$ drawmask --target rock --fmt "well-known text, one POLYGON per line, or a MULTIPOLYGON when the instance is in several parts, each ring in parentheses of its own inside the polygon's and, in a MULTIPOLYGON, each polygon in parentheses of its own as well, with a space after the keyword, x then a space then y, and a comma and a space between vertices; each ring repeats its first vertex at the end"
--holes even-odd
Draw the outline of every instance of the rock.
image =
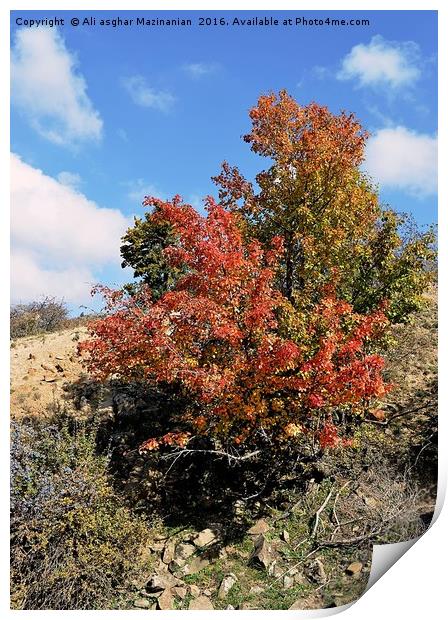
POLYGON ((306 577, 301 572, 297 571, 298 572, 294 574, 294 581, 295 585, 305 585, 308 583, 306 577))
POLYGON ((346 573, 349 575, 355 575, 361 572, 363 565, 361 562, 352 562, 346 569, 346 573))
POLYGON ((293 587, 295 583, 294 577, 289 575, 285 575, 283 579, 283 585, 285 589, 289 589, 293 587))
POLYGON ((57 355, 56 354, 55 359, 60 361, 64 359, 64 357, 59 355, 57 355))
POLYGON ((52 377, 44 376, 45 377, 41 380, 44 382, 53 383, 51 382, 56 382, 56 377, 52 377))
POLYGON ((290 536, 288 531, 287 530, 283 530, 281 534, 281 538, 284 542, 288 543, 290 540, 290 536))
POLYGON ((252 586, 249 591, 249 595, 255 595, 260 594, 264 592, 264 588, 260 586, 252 586))
POLYGON ((273 551, 271 546, 262 534, 254 541, 254 548, 249 558, 249 563, 259 568, 268 569, 275 559, 273 551))
POLYGON ((176 573, 178 572, 186 566, 187 560, 184 559, 179 557, 177 557, 172 560, 168 566, 170 572, 172 573, 176 573))
POLYGON ((235 607, 233 605, 229 604, 226 608, 226 610, 235 610, 235 607))
POLYGON ((291 610, 300 610, 321 609, 324 607, 324 603, 321 597, 316 595, 312 594, 311 595, 297 599, 289 608, 291 610))
POLYGON ((319 559, 317 559, 309 565, 306 572, 308 578, 312 581, 320 585, 326 582, 327 578, 325 570, 322 561, 319 559))
POLYGON ((133 604, 134 607, 142 609, 146 609, 150 608, 151 604, 149 600, 144 598, 139 598, 134 601, 133 604))
POLYGON ((188 585, 190 594, 194 597, 198 597, 200 594, 201 593, 199 587, 193 584, 190 585, 189 586, 188 585))
POLYGON ((188 591, 186 586, 175 586, 171 588, 171 593, 179 598, 183 600, 187 595, 188 591))
POLYGON ((50 366, 49 366, 45 364, 41 364, 41 366, 45 371, 53 373, 55 372, 55 369, 50 366))
POLYGON ((175 542, 171 541, 165 545, 162 556, 162 560, 164 564, 170 564, 174 558, 175 548, 175 542))
POLYGON ((169 610, 173 609, 174 599, 174 597, 170 590, 167 589, 162 592, 162 594, 158 597, 157 602, 157 609, 162 610, 169 610))
POLYGON ((184 566, 181 570, 182 574, 186 576, 194 574, 206 567, 210 564, 210 560, 206 558, 194 557, 192 561, 184 566))
POLYGON ((278 563, 277 565, 277 560, 274 560, 270 565, 268 569, 268 574, 273 577, 277 578, 278 577, 282 577, 285 571, 281 567, 278 563))
POLYGON ((224 599, 227 595, 231 589, 238 580, 236 576, 232 573, 228 573, 222 580, 218 590, 218 599, 224 599))
POLYGON ((214 528, 206 528, 200 532, 194 539, 193 542, 195 546, 200 548, 208 546, 218 541, 220 533, 218 529, 214 528))
POLYGON ((161 574, 155 574, 151 576, 146 585, 146 590, 151 593, 162 591, 175 586, 179 585, 181 582, 174 576, 167 572, 161 574))
POLYGON ((259 519, 248 531, 248 534, 253 535, 258 535, 266 533, 270 528, 269 524, 263 519, 259 519))
POLYGON ((174 556, 173 560, 179 559, 186 560, 194 554, 197 548, 193 545, 188 543, 180 543, 175 547, 174 556))
POLYGON ((214 607, 210 599, 203 595, 201 595, 191 601, 189 605, 189 610, 214 610, 214 607))
POLYGON ((208 597, 211 597, 212 595, 212 591, 208 589, 204 589, 206 590, 203 590, 203 594, 208 597))

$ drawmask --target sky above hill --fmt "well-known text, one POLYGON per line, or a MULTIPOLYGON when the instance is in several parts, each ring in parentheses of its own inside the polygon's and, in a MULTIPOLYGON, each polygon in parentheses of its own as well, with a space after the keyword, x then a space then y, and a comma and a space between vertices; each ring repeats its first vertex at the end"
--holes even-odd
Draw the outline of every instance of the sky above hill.
POLYGON ((429 11, 202 12, 124 11, 73 12, 15 11, 11 15, 11 84, 12 302, 25 302, 45 294, 65 298, 74 312, 81 304, 91 305, 89 290, 95 281, 117 286, 130 279, 131 273, 120 269, 119 241, 134 216, 142 213, 141 201, 147 193, 168 199, 177 193, 200 210, 202 196, 217 193, 210 177, 218 173, 223 159, 236 166, 250 179, 268 163, 252 153, 241 138, 250 128, 248 113, 260 94, 284 88, 302 104, 315 100, 334 111, 353 111, 370 133, 364 168, 379 185, 382 200, 398 210, 410 212, 422 226, 436 221, 437 199, 437 14, 429 11), (328 19, 368 19, 370 24, 361 26, 295 25, 295 18, 328 19), (135 20, 140 19, 191 19, 192 26, 139 26, 135 20), (279 26, 231 25, 236 16, 240 21, 257 16, 278 18, 279 26), (26 25, 29 20, 64 18, 64 25, 26 25), (199 25, 199 17, 223 19, 225 25, 199 25), (101 20, 134 20, 130 25, 101 25, 101 20), (95 17, 96 23, 83 24, 83 19, 95 17), (74 17, 81 21, 76 27, 69 23, 74 17), (282 25, 283 19, 292 19, 293 25, 282 25))

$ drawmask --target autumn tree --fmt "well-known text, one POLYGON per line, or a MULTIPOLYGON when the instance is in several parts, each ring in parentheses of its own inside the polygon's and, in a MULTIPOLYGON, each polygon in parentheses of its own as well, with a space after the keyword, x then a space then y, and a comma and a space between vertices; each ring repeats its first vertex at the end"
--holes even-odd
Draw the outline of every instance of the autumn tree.
POLYGON ((326 107, 313 103, 302 107, 283 90, 278 95, 272 94, 260 97, 258 103, 250 112, 252 129, 244 138, 254 152, 269 159, 270 167, 256 175, 257 189, 245 179, 238 169, 224 162, 221 174, 214 178, 220 189, 221 204, 244 215, 246 233, 266 244, 278 234, 283 238, 285 250, 278 273, 278 285, 289 300, 296 305, 310 307, 318 301, 323 284, 332 280, 335 267, 339 271, 338 294, 351 303, 358 312, 366 313, 377 307, 382 300, 389 300, 388 317, 395 322, 406 320, 421 305, 422 295, 431 277, 428 266, 434 258, 434 233, 417 233, 406 241, 400 233, 404 218, 380 206, 376 189, 360 168, 363 161, 367 134, 352 114, 333 114, 326 107))
POLYGON ((184 396, 188 404, 171 431, 160 437, 150 437, 140 449, 151 450, 166 445, 189 446, 197 436, 211 437, 217 450, 234 456, 267 445, 270 451, 281 451, 283 446, 314 446, 318 449, 340 446, 351 439, 351 434, 374 400, 383 396, 387 389, 382 380, 383 360, 373 352, 373 343, 383 332, 387 321, 381 309, 367 316, 355 313, 349 303, 336 299, 334 287, 327 285, 313 313, 304 313, 296 309, 285 295, 275 287, 275 273, 286 255, 282 237, 271 237, 269 249, 244 235, 241 216, 208 199, 205 218, 178 197, 169 202, 148 198, 144 203, 153 209, 154 220, 169 224, 176 241, 162 253, 169 266, 182 272, 173 287, 156 298, 148 285, 133 295, 102 289, 108 301, 108 315, 91 325, 91 338, 80 345, 92 373, 103 379, 112 375, 124 380, 171 388, 184 396))

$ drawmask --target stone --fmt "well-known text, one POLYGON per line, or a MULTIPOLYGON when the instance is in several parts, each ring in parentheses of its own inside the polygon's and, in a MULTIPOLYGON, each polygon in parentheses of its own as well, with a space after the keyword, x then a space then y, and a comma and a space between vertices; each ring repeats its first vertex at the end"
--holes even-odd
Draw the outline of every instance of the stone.
POLYGON ((269 524, 263 519, 259 519, 248 531, 248 534, 258 536, 258 535, 266 533, 270 528, 269 524))
POLYGON ((290 540, 290 536, 288 531, 287 530, 283 530, 281 534, 281 538, 284 542, 288 543, 290 540))
POLYGON ((254 543, 254 548, 249 558, 249 563, 259 568, 268 569, 275 559, 271 545, 268 542, 265 537, 261 533, 254 543))
POLYGON ((144 598, 139 598, 134 601, 133 604, 134 607, 142 609, 146 609, 150 608, 151 604, 149 600, 144 598))
POLYGON ((285 589, 289 589, 293 587, 295 583, 294 577, 289 575, 285 575, 283 579, 283 586, 285 589))
POLYGON ((349 575, 355 575, 361 572, 363 565, 361 562, 352 562, 346 569, 346 573, 349 575))
POLYGON ((153 593, 160 591, 162 591, 177 585, 180 583, 178 579, 166 571, 165 573, 161 574, 157 573, 151 576, 146 585, 146 591, 153 593))
POLYGON ((157 609, 162 610, 169 610, 173 609, 174 599, 174 597, 170 590, 167 589, 162 592, 162 594, 158 597, 157 602, 157 609))
POLYGON ((219 537, 219 531, 214 528, 206 528, 200 532, 194 539, 193 542, 195 546, 200 548, 208 546, 218 541, 219 537))
POLYGON ((179 559, 186 560, 190 557, 196 552, 196 548, 194 545, 187 543, 180 543, 175 547, 174 556, 173 560, 179 559))
POLYGON ((235 610, 235 607, 233 605, 229 604, 226 608, 226 610, 235 610))
POLYGON ((274 578, 282 577, 285 571, 282 568, 277 562, 278 561, 274 559, 272 563, 270 565, 268 569, 268 572, 269 576, 276 577, 274 578))
POLYGON ((203 595, 201 595, 191 601, 189 605, 189 610, 214 610, 214 607, 212 603, 209 598, 203 595))
POLYGON ((311 595, 297 599, 289 608, 291 610, 301 610, 322 609, 324 606, 324 602, 320 596, 312 594, 311 595))
POLYGON ((308 578, 312 581, 320 585, 324 584, 327 579, 326 573, 322 561, 319 559, 317 559, 309 565, 306 572, 308 578))
POLYGON ((188 592, 188 591, 186 586, 182 586, 178 585, 180 586, 175 586, 171 587, 171 593, 181 599, 183 599, 187 596, 188 592))
POLYGON ((183 567, 181 569, 182 574, 186 576, 194 574, 198 572, 210 564, 210 560, 206 558, 196 557, 191 561, 183 567))
POLYGON ((190 594, 194 597, 198 597, 199 596, 201 592, 199 588, 199 587, 194 584, 192 584, 188 586, 190 594))
POLYGON ((238 580, 235 574, 229 572, 222 580, 218 590, 218 599, 224 599, 238 580))
POLYGON ((174 559, 175 547, 175 542, 171 541, 165 545, 162 555, 162 559, 163 563, 168 565, 174 559))

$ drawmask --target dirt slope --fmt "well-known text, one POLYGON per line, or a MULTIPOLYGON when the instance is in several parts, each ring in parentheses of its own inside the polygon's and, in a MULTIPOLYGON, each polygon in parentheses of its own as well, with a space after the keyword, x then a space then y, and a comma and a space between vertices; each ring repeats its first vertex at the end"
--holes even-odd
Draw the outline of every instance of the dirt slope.
POLYGON ((77 345, 79 341, 86 338, 87 331, 85 327, 76 327, 58 332, 29 337, 15 340, 11 345, 11 374, 10 378, 11 388, 11 416, 16 417, 21 417, 25 415, 43 414, 51 404, 61 400, 64 394, 63 385, 78 378, 82 372, 80 358, 77 353, 77 345))

